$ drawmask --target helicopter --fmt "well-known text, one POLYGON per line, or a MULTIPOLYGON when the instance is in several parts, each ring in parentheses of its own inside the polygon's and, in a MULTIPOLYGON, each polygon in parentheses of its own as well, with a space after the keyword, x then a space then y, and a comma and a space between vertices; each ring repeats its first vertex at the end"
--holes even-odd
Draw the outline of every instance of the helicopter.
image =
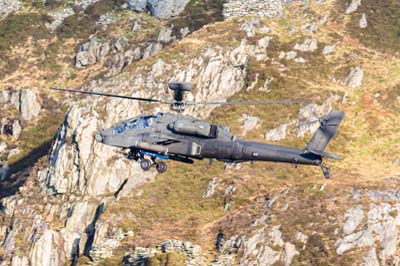
POLYGON ((184 93, 192 91, 192 84, 188 82, 169 82, 169 89, 173 91, 173 101, 150 98, 143 98, 90 91, 60 88, 52 88, 53 90, 117 98, 162 104, 168 104, 174 113, 161 112, 154 114, 143 114, 117 123, 114 127, 100 130, 95 136, 95 140, 104 144, 128 150, 126 154, 127 159, 139 162, 142 169, 148 172, 154 165, 158 173, 165 173, 167 169, 166 160, 173 160, 193 165, 194 160, 213 159, 227 163, 236 163, 250 161, 266 161, 286 163, 319 166, 325 178, 330 178, 330 171, 323 161, 325 157, 330 159, 341 160, 338 156, 324 151, 330 140, 334 137, 339 126, 345 115, 343 111, 333 110, 327 115, 320 118, 320 126, 310 141, 304 149, 300 149, 244 140, 231 134, 229 127, 222 125, 217 125, 210 122, 187 115, 182 114, 186 107, 206 105, 238 105, 283 104, 305 104, 303 100, 285 100, 246 102, 188 102, 183 100, 184 93))

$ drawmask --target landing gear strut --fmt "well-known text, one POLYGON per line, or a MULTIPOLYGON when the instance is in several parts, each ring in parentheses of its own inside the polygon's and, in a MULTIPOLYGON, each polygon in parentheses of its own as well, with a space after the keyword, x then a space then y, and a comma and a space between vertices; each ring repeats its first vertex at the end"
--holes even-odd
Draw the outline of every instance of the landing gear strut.
POLYGON ((329 166, 328 168, 326 165, 322 164, 320 166, 322 171, 325 178, 328 179, 331 177, 330 172, 329 166))

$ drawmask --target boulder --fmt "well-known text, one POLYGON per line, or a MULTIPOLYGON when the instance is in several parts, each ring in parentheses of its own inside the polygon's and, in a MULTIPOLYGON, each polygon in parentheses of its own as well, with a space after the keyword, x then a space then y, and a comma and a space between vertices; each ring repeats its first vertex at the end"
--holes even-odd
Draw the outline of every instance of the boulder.
POLYGON ((0 0, 0 18, 6 16, 12 12, 16 11, 21 8, 22 8, 23 4, 21 1, 17 0, 0 0))
POLYGON ((102 40, 96 37, 93 37, 93 38, 81 45, 77 54, 75 58, 75 66, 78 68, 84 68, 90 65, 94 64, 98 62, 106 56, 110 51, 111 47, 109 42, 107 41, 102 40))
POLYGON ((345 234, 349 234, 353 233, 355 229, 359 226, 363 219, 364 218, 364 214, 363 209, 361 205, 357 205, 346 212, 346 215, 345 213, 346 220, 343 226, 343 233, 345 234))
POLYGON ((10 96, 11 98, 10 92, 7 90, 1 90, 0 93, 0 104, 5 104, 9 102, 10 100, 10 96))
POLYGON ((148 0, 147 3, 151 15, 161 19, 168 19, 175 16, 179 15, 185 8, 186 6, 189 2, 189 0, 148 0))
POLYGON ((367 27, 368 25, 367 18, 365 13, 364 12, 359 22, 359 25, 361 29, 363 29, 367 27))
POLYGON ((130 0, 126 3, 128 4, 128 9, 138 12, 141 12, 145 10, 147 6, 147 0, 130 0))
POLYGON ((50 229, 46 229, 41 237, 34 243, 30 257, 31 265, 34 266, 46 266, 63 265, 66 263, 64 250, 63 247, 63 239, 60 233, 50 229))
POLYGON ((348 87, 352 88, 356 88, 362 86, 362 82, 364 77, 364 70, 359 67, 354 67, 352 68, 351 68, 350 72, 346 80, 346 83, 348 87))
POLYGON ((322 54, 325 55, 327 55, 335 52, 336 50, 336 44, 332 45, 326 45, 323 50, 322 54))
POLYGON ((243 123, 242 127, 243 131, 242 135, 246 135, 247 133, 248 132, 256 128, 257 128, 258 125, 260 120, 258 117, 252 116, 245 114, 243 114, 239 121, 243 123))
POLYGON ((56 12, 48 12, 50 13, 46 14, 52 18, 52 22, 48 23, 46 23, 46 27, 50 30, 52 31, 56 30, 57 27, 61 25, 66 18, 71 16, 75 14, 74 10, 71 8, 65 8, 56 12))
POLYGON ((20 101, 19 99, 20 104, 19 108, 21 115, 24 120, 28 120, 28 121, 37 116, 38 116, 41 108, 41 106, 37 100, 36 94, 30 89, 21 89, 20 94, 20 101))
POLYGON ((214 177, 208 184, 206 189, 203 194, 203 198, 207 198, 212 196, 213 195, 214 195, 216 187, 217 187, 218 182, 218 178, 216 177, 214 177))
POLYGON ((356 11, 361 4, 361 0, 352 0, 346 10, 346 14, 350 14, 356 11))
POLYGON ((296 44, 294 48, 296 50, 298 50, 304 52, 312 52, 318 49, 318 43, 316 39, 312 38, 311 39, 307 39, 301 44, 296 44))
POLYGON ((277 141, 278 141, 282 140, 286 138, 287 124, 283 124, 279 126, 278 127, 267 132, 266 131, 265 138, 266 140, 277 141))
POLYGON ((15 120, 12 125, 12 136, 17 139, 18 139, 21 133, 22 129, 22 128, 18 120, 15 120))

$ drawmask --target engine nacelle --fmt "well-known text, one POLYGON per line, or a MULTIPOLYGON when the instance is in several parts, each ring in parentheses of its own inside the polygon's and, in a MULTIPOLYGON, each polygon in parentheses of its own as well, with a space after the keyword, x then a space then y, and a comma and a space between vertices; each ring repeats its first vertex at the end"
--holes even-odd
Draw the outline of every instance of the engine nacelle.
POLYGON ((195 121, 180 120, 170 123, 168 127, 178 133, 190 135, 199 136, 210 138, 216 138, 217 136, 217 129, 218 127, 207 122, 203 121, 195 121))

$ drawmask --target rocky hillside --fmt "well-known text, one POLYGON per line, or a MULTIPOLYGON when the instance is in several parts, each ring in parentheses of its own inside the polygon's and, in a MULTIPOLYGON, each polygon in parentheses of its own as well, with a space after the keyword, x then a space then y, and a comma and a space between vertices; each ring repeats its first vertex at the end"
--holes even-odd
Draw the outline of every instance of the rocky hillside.
POLYGON ((0 126, 0 266, 105 265, 225 265, 400 265, 400 153, 399 113, 400 109, 400 17, 398 1, 340 0, 281 1, 135 0, 34 1, 0 0, 0 126), (198 101, 308 99, 312 104, 283 106, 229 106, 191 108, 187 113, 229 126, 236 135, 248 139, 303 148, 319 125, 317 118, 335 108, 347 113, 338 135, 330 144, 329 151, 343 157, 344 161, 328 162, 333 175, 332 179, 323 179, 320 169, 271 163, 213 164, 201 160, 192 166, 170 161, 168 172, 159 176, 154 170, 144 173, 138 164, 128 160, 115 149, 95 142, 93 136, 101 128, 109 127, 118 121, 142 113, 169 111, 166 107, 123 100, 62 94, 47 90, 53 86, 80 87, 84 89, 142 97, 169 98, 167 85, 170 80, 191 81, 195 89, 187 98, 198 101))

